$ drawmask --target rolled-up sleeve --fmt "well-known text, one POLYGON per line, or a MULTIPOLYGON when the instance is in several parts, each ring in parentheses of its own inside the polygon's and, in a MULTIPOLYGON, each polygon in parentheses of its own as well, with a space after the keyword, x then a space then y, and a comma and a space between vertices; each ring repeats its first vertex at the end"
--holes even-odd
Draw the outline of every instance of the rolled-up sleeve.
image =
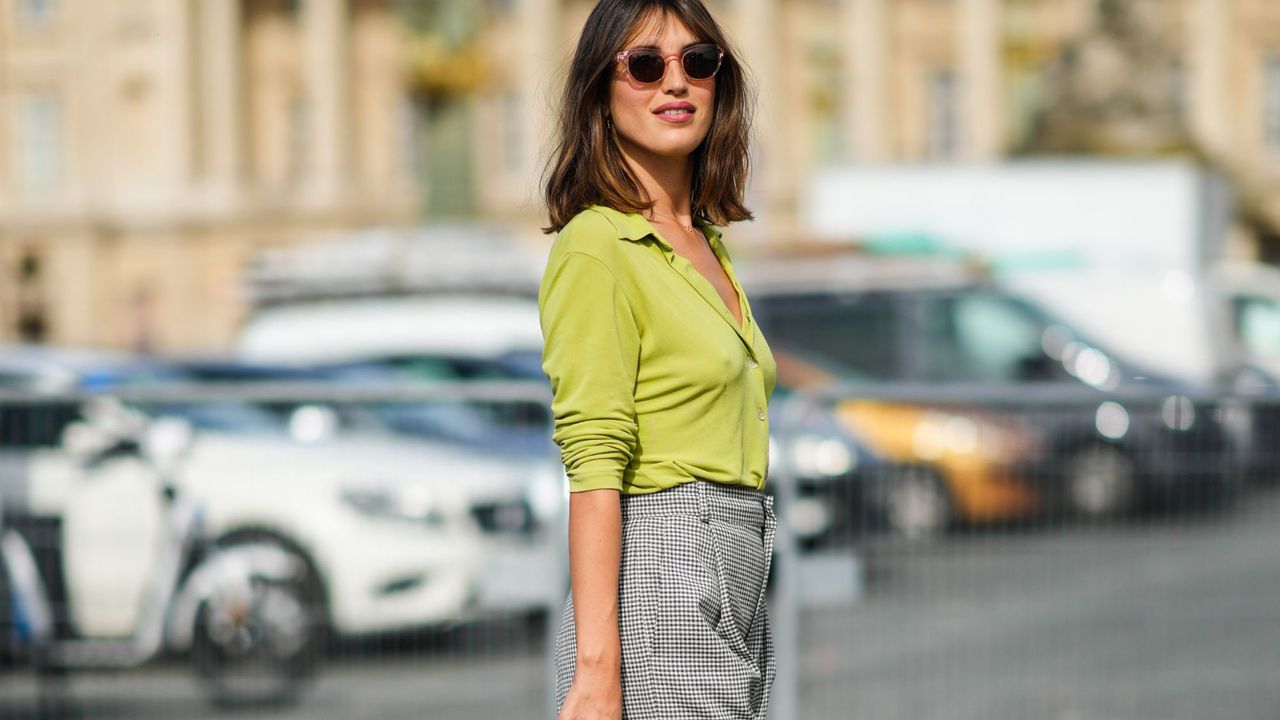
POLYGON ((637 426, 634 397, 640 346, 639 332, 632 309, 608 266, 595 256, 570 251, 548 268, 539 293, 540 322, 544 340, 542 366, 552 386, 553 435, 569 478, 571 492, 608 488, 622 490, 624 471, 636 450, 637 426))

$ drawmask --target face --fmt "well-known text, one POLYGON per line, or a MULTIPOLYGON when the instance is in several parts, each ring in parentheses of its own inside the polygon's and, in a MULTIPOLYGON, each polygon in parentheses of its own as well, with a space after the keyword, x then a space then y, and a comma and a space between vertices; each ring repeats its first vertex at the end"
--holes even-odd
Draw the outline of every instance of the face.
POLYGON ((694 152, 711 128, 716 77, 701 80, 691 79, 685 75, 680 57, 686 47, 700 42, 680 20, 670 15, 655 15, 652 19, 639 25, 624 47, 625 51, 651 47, 663 54, 667 61, 664 75, 658 82, 645 84, 631 78, 623 62, 615 62, 610 97, 610 112, 613 126, 625 151, 632 155, 647 155, 668 158, 683 158, 694 152))

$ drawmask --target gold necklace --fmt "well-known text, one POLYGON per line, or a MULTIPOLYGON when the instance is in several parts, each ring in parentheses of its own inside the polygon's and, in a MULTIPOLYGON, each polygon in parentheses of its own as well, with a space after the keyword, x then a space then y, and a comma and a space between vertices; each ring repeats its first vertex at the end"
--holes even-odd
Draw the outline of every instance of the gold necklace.
POLYGON ((677 219, 673 217, 665 218, 675 223, 687 231, 693 232, 696 230, 692 224, 688 225, 684 225, 677 219))

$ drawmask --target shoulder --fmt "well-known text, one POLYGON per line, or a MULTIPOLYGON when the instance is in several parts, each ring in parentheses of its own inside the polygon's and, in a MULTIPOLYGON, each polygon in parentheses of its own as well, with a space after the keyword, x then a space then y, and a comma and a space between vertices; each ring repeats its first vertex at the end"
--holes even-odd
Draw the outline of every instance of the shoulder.
POLYGON ((589 255, 611 266, 616 259, 621 233, 615 222, 610 218, 608 213, 593 206, 580 211, 559 231, 551 248, 550 262, 554 263, 573 253, 579 253, 589 255))
POLYGON ((570 294, 581 296, 585 292, 584 285, 597 289, 614 288, 626 295, 634 294, 636 254, 639 246, 629 241, 625 215, 606 207, 592 206, 580 211, 558 233, 551 247, 539 293, 541 299, 552 293, 554 288, 572 287, 570 294))
POLYGON ((618 213, 604 206, 592 205, 582 210, 573 217, 560 232, 561 235, 578 236, 590 235, 607 236, 612 240, 621 237, 622 231, 614 217, 618 213))

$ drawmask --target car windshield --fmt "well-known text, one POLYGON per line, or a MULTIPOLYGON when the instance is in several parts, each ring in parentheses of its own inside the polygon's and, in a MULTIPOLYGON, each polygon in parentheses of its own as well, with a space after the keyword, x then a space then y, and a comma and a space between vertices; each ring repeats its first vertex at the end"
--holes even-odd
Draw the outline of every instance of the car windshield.
POLYGON ((1280 360, 1280 303, 1262 297, 1239 297, 1234 300, 1237 330, 1245 347, 1256 357, 1275 360, 1280 360))
POLYGON ((993 382, 1012 382, 1052 379, 1055 365, 1049 362, 1043 350, 1043 341, 1051 325, 1022 303, 1000 295, 984 291, 921 296, 919 319, 922 330, 922 344, 919 360, 923 376, 932 381, 993 382))
POLYGON ((545 380, 541 365, 541 352, 537 350, 520 350, 494 356, 437 356, 415 355, 391 356, 358 364, 343 366, 348 373, 359 367, 366 368, 379 367, 392 379, 412 381, 473 381, 496 380, 545 380))
MULTIPOLYGON (((520 448, 540 446, 550 422, 547 411, 541 404, 516 400, 509 402, 485 402, 445 399, 414 399, 347 402, 330 405, 339 428, 350 431, 385 432, 414 437, 441 440, 488 448, 520 448)), ((404 355, 328 364, 296 369, 291 378, 345 385, 376 384, 405 384, 478 380, 524 380, 529 372, 528 358, 404 355)), ((285 423, 302 402, 267 402, 267 408, 285 423)))
POLYGON ((220 402, 163 403, 143 405, 142 409, 150 415, 158 417, 178 417, 190 423, 195 429, 210 432, 242 435, 267 434, 279 435, 287 432, 286 424, 280 417, 259 406, 241 402, 220 402))
MULTIPOLYGON (((845 380, 854 381, 873 378, 900 378, 903 367, 901 354, 902 330, 894 304, 890 298, 881 294, 820 293, 810 294, 763 296, 756 302, 760 310, 757 315, 769 344, 777 353, 790 354, 845 380)), ((785 368, 780 367, 780 381, 784 382, 785 368)))
POLYGON ((542 366, 542 355, 540 350, 522 350, 520 351, 513 351, 499 357, 496 361, 499 367, 507 371, 514 377, 541 380, 545 380, 546 376, 542 366))

